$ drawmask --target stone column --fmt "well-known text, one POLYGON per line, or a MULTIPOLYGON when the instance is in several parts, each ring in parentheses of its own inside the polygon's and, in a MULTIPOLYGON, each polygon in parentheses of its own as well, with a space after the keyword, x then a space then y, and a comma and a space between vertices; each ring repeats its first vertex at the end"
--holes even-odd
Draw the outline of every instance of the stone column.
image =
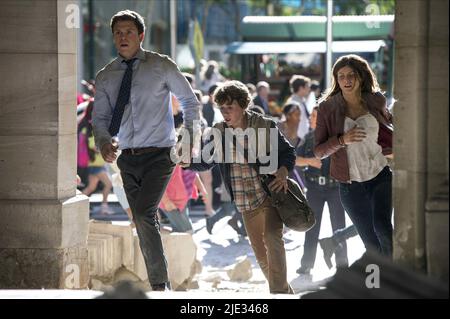
POLYGON ((0 288, 85 288, 88 282, 87 239, 89 213, 87 196, 76 194, 76 42, 77 28, 67 28, 70 10, 66 11, 71 1, 51 0, 3 0, 0 18, 3 23, 0 47, 0 72, 2 79, 0 92, 0 288))
POLYGON ((428 53, 427 122, 427 189, 426 212, 426 244, 427 270, 430 275, 445 280, 448 284, 449 240, 449 124, 448 120, 449 114, 449 6, 449 0, 430 0, 429 5, 428 53))
POLYGON ((394 96, 398 101, 394 108, 394 122, 395 126, 394 145, 395 164, 394 181, 394 259, 398 262, 420 271, 427 271, 432 275, 429 266, 436 263, 448 271, 448 84, 448 0, 396 0, 395 35, 395 53, 394 96), (444 248, 446 252, 446 266, 437 256, 442 253, 444 248), (446 190, 441 191, 442 185, 447 185, 446 190), (446 211, 445 208, 445 192, 446 194, 446 211), (436 204, 437 197, 441 202, 436 204))
POLYGON ((417 269, 425 270, 425 212, 424 212, 426 185, 427 98, 427 63, 428 59, 427 40, 428 5, 427 1, 417 0, 406 1, 400 0, 396 1, 395 38, 394 97, 398 100, 394 107, 394 123, 395 129, 394 144, 395 167, 393 188, 394 192, 394 259, 417 269))

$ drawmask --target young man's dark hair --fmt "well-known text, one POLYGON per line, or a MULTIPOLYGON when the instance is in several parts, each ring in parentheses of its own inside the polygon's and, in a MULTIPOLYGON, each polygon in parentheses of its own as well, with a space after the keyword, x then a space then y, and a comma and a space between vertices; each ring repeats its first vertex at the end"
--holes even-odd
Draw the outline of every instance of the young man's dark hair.
POLYGON ((123 10, 114 15, 111 19, 110 26, 113 33, 114 31, 114 25, 119 21, 133 21, 138 29, 138 33, 141 34, 145 32, 145 23, 143 17, 138 13, 134 11, 128 10, 123 10))
POLYGON ((251 97, 249 92, 247 86, 242 83, 238 81, 229 81, 224 84, 219 86, 216 90, 214 94, 214 100, 218 105, 231 104, 236 101, 242 109, 246 109, 251 101, 251 97))
POLYGON ((301 87, 305 87, 306 85, 311 83, 311 81, 309 78, 302 75, 296 75, 292 76, 289 83, 291 88, 292 93, 297 93, 300 88, 301 87))

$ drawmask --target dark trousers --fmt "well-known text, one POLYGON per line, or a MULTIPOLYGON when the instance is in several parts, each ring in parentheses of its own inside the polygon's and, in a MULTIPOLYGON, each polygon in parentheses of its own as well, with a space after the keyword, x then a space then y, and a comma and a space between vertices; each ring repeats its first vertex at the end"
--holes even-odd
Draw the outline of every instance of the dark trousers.
POLYGON ((393 229, 391 220, 392 218, 392 172, 387 165, 375 178, 365 182, 353 182, 349 184, 341 183, 339 187, 340 191, 341 200, 344 207, 356 228, 367 250, 374 250, 386 256, 392 256, 392 237, 393 229))
POLYGON ((120 170, 124 185, 124 189, 133 215, 133 219, 135 223, 141 249, 147 269, 148 278, 151 285, 155 285, 164 283, 168 283, 168 279, 167 262, 164 253, 159 228, 159 222, 156 214, 161 199, 169 181, 175 165, 170 158, 170 148, 162 148, 152 152, 138 155, 131 155, 121 154, 117 160, 117 164, 120 170))
MULTIPOLYGON (((307 189, 306 196, 309 205, 314 213, 316 220, 315 226, 305 233, 304 252, 301 261, 301 268, 305 270, 309 270, 313 268, 315 261, 322 217, 325 201, 328 205, 333 232, 337 230, 345 227, 345 212, 340 200, 339 193, 339 188, 336 186, 332 187, 326 186, 322 186, 312 182, 307 182, 306 185, 307 189)), ((338 267, 344 267, 348 266, 347 249, 345 242, 336 250, 336 263, 338 267)))
POLYGON ((332 237, 336 242, 338 244, 343 243, 347 240, 358 235, 357 229, 356 229, 355 225, 351 225, 345 228, 341 229, 340 229, 334 232, 332 237))

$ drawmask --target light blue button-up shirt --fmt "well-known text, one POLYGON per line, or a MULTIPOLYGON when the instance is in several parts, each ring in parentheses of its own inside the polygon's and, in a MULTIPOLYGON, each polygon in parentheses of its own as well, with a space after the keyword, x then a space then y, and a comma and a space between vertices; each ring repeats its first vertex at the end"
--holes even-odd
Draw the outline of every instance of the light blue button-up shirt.
MULTIPOLYGON (((186 79, 177 66, 168 56, 140 49, 136 55, 137 60, 133 63, 133 74, 129 104, 125 108, 118 135, 119 149, 150 147, 170 147, 175 145, 176 139, 173 116, 171 105, 171 94, 175 95, 182 107, 185 127, 192 132, 194 120, 199 120, 200 104, 186 79)), ((127 67, 126 63, 122 63, 125 59, 119 55, 118 57, 98 72, 96 79, 96 89, 92 119, 93 128, 96 144, 99 149, 105 144, 111 142, 111 136, 108 131, 123 76, 127 67)))

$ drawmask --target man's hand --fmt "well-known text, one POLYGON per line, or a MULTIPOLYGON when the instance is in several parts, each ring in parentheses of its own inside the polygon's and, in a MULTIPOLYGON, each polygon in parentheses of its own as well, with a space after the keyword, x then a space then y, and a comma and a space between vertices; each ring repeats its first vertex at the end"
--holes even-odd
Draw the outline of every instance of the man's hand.
POLYGON ((111 163, 116 160, 117 156, 116 153, 118 149, 118 146, 111 143, 107 143, 103 145, 101 149, 101 154, 103 158, 106 162, 111 163))
POLYGON ((282 190, 286 193, 287 193, 288 188, 287 179, 288 175, 288 171, 286 167, 282 166, 277 171, 274 175, 275 179, 268 185, 271 191, 278 192, 282 190))

